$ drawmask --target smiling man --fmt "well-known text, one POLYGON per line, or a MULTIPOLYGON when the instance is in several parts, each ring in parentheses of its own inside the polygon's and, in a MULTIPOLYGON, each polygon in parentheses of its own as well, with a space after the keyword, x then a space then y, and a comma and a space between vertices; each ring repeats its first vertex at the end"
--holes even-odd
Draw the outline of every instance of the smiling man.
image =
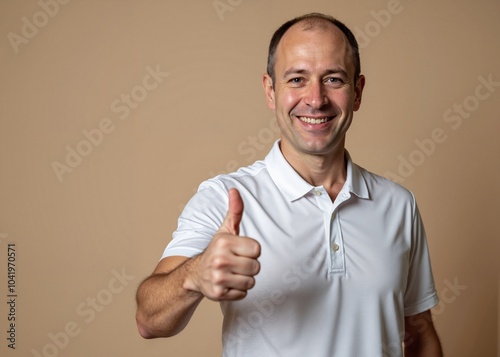
POLYGON ((353 113, 360 108, 365 79, 360 73, 358 46, 350 30, 336 19, 315 12, 286 22, 275 33, 270 43, 267 72, 262 79, 267 103, 276 115, 282 135, 265 159, 230 174, 218 176, 203 183, 180 217, 178 227, 155 270, 140 286, 137 293, 137 321, 140 334, 146 338, 174 336, 186 326, 200 301, 205 298, 220 302, 224 316, 223 333, 224 356, 335 356, 346 357, 371 356, 410 356, 442 357, 440 344, 429 311, 439 302, 434 285, 424 229, 413 194, 399 185, 369 172, 353 163, 345 147, 345 135, 353 120, 353 113))
POLYGON ((346 36, 336 25, 321 19, 311 18, 291 27, 283 36, 270 57, 268 71, 263 80, 268 106, 275 111, 281 133, 280 147, 283 155, 295 170, 307 181, 316 186, 316 182, 326 187, 333 201, 345 180, 344 150, 345 135, 352 121, 353 112, 359 109, 365 80, 364 76, 360 75, 357 66, 359 55, 357 49, 352 49, 346 36))

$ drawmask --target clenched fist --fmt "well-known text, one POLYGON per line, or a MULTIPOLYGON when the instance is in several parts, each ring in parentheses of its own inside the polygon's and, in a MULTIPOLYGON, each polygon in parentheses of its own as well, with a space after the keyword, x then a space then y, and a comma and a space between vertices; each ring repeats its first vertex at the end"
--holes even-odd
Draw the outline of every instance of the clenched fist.
POLYGON ((257 259, 260 255, 260 244, 252 238, 239 236, 239 228, 244 208, 243 202, 238 191, 234 188, 229 190, 229 205, 227 214, 221 226, 204 252, 195 258, 194 271, 190 280, 186 282, 186 288, 200 292, 209 299, 218 301, 227 300, 238 300, 243 298, 247 295, 247 291, 255 285, 255 275, 260 271, 260 265, 257 259))

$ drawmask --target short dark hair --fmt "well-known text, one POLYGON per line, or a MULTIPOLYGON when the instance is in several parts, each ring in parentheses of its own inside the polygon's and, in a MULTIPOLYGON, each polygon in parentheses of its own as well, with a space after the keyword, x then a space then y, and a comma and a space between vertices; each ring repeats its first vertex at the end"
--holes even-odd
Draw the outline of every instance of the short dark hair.
POLYGON ((355 83, 361 71, 359 51, 359 47, 355 36, 347 26, 335 18, 331 16, 320 13, 310 13, 295 18, 288 21, 279 27, 273 35, 270 41, 267 64, 267 73, 272 78, 273 86, 275 82, 275 68, 277 46, 286 32, 296 23, 309 20, 312 22, 319 20, 324 20, 331 23, 341 30, 341 31, 347 38, 350 45, 355 67, 354 79, 355 83))

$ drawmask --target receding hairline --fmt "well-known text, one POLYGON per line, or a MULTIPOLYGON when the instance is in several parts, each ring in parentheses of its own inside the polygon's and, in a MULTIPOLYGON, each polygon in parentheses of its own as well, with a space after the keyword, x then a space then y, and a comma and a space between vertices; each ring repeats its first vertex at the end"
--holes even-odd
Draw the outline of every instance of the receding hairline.
POLYGON ((356 38, 350 29, 341 21, 331 16, 320 13, 310 13, 305 15, 297 17, 282 24, 274 33, 269 44, 267 63, 267 74, 271 77, 274 85, 275 77, 274 67, 276 60, 276 53, 277 49, 282 43, 283 37, 288 37, 287 34, 292 28, 296 31, 305 31, 318 29, 324 31, 330 31, 335 32, 339 30, 342 34, 341 38, 347 42, 349 48, 348 51, 353 59, 355 67, 355 81, 360 74, 361 66, 359 52, 359 47, 356 38), (331 26, 336 27, 338 30, 332 30, 331 26))
POLYGON ((281 47, 287 41, 286 37, 290 35, 294 30, 299 31, 324 31, 326 32, 334 30, 333 31, 337 37, 342 38, 343 44, 347 51, 347 55, 353 59, 353 65, 354 63, 353 49, 350 45, 349 40, 347 37, 338 26, 327 19, 320 17, 309 17, 301 20, 291 26, 287 30, 283 35, 277 46, 277 48, 281 47))
POLYGON ((343 39, 350 49, 349 42, 347 37, 337 25, 326 19, 321 17, 309 17, 301 20, 291 26, 283 35, 284 38, 289 32, 295 28, 297 28, 302 31, 316 31, 314 30, 328 31, 332 29, 339 35, 340 35, 343 39))
POLYGON ((302 30, 306 31, 309 30, 313 30, 318 28, 323 30, 327 30, 330 26, 337 27, 337 26, 332 23, 332 22, 322 17, 316 16, 312 16, 300 20, 296 23, 290 27, 290 29, 296 26, 301 25, 302 25, 302 30))

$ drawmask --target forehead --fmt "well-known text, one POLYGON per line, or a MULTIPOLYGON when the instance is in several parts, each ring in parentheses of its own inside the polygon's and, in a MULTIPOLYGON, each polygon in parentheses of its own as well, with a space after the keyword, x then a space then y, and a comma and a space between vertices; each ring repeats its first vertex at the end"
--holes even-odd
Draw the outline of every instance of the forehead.
POLYGON ((317 20, 313 22, 300 22, 294 25, 285 33, 277 47, 276 56, 276 65, 282 68, 300 62, 319 65, 326 64, 345 67, 346 71, 354 66, 349 43, 346 37, 338 27, 328 21, 322 20, 317 20))

